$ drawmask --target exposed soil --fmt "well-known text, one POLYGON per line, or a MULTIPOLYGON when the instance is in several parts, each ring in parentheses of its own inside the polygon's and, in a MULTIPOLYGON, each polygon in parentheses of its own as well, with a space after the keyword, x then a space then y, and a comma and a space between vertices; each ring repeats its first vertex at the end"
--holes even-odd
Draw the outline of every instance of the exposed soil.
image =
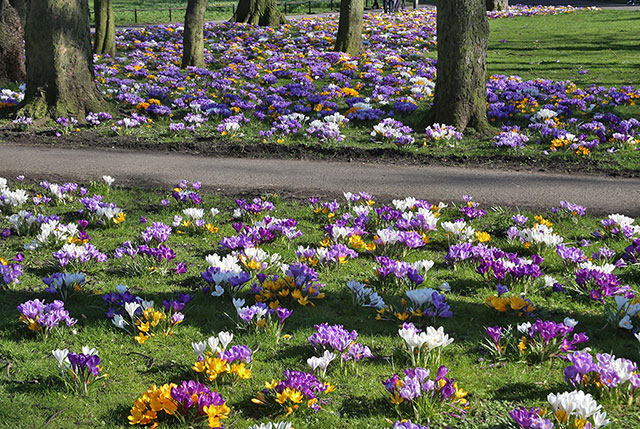
POLYGON ((640 167, 635 170, 615 170, 604 167, 596 160, 578 157, 574 163, 551 157, 542 159, 508 154, 495 154, 484 157, 471 157, 464 154, 440 157, 432 154, 408 153, 392 147, 378 148, 362 148, 346 146, 319 146, 301 144, 251 143, 245 144, 199 137, 187 139, 177 142, 160 142, 132 136, 105 136, 91 130, 57 137, 53 131, 23 132, 12 130, 0 129, 0 143, 4 142, 21 145, 44 146, 67 148, 97 148, 163 152, 175 152, 213 157, 250 158, 270 158, 338 161, 411 165, 472 167, 522 171, 539 171, 557 173, 573 173, 603 175, 618 177, 640 178, 640 167))

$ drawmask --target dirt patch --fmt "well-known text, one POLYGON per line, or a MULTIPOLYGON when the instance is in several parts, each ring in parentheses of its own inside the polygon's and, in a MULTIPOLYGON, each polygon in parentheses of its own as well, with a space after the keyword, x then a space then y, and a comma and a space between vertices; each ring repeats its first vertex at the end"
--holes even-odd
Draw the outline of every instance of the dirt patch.
POLYGON ((35 147, 39 146, 68 148, 92 148, 181 153, 210 157, 296 159, 336 161, 376 164, 470 167, 517 171, 538 171, 568 174, 573 173, 601 175, 634 178, 640 177, 640 170, 615 170, 602 165, 600 161, 587 158, 578 158, 573 162, 552 157, 541 159, 537 158, 500 153, 484 157, 475 157, 464 154, 441 156, 419 153, 409 153, 392 147, 376 148, 363 148, 348 146, 327 146, 299 144, 251 143, 232 142, 201 137, 187 138, 178 142, 160 142, 133 136, 105 136, 90 130, 68 135, 56 136, 54 131, 22 132, 11 130, 0 130, 0 142, 35 147))

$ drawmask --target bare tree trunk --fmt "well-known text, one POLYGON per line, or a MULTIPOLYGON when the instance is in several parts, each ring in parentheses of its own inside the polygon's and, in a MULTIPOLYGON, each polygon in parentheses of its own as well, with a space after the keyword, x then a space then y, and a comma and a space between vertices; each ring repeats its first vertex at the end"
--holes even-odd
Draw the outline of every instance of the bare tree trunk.
POLYGON ((80 120, 84 119, 86 113, 99 111, 108 109, 94 82, 93 63, 88 15, 89 11, 87 0, 32 0, 29 6, 25 35, 26 67, 27 73, 25 98, 21 106, 21 115, 36 118, 62 116, 73 116, 80 120))
POLYGON ((113 57, 116 53, 115 32, 115 16, 113 10, 112 0, 94 0, 95 31, 93 52, 100 55, 107 54, 113 57))
POLYGON ((508 0, 485 0, 486 4, 486 10, 489 11, 498 11, 507 10, 508 8, 508 0))
POLYGON ((202 68, 205 68, 204 55, 204 37, 203 30, 206 12, 207 0, 188 0, 184 26, 183 39, 183 50, 182 67, 194 66, 202 68))
POLYGON ((286 22, 283 14, 279 11, 276 0, 239 0, 234 17, 232 18, 232 22, 255 24, 261 26, 278 27, 286 22))
POLYGON ((358 55, 363 49, 362 36, 363 18, 364 4, 363 0, 341 0, 339 25, 334 50, 348 53, 352 55, 358 55))
POLYGON ((0 0, 0 85, 9 82, 24 82, 26 76, 25 74, 23 42, 23 30, 18 12, 7 0, 0 0))
POLYGON ((438 53, 436 86, 433 106, 427 118, 428 123, 442 123, 455 126, 461 132, 469 125, 484 135, 489 128, 486 112, 486 56, 489 34, 489 27, 484 0, 437 0, 437 49, 438 53))

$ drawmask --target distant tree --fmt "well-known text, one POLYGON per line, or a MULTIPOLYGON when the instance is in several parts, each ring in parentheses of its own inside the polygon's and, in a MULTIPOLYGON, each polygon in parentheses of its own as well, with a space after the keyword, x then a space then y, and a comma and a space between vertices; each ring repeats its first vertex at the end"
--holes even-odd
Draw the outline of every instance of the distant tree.
POLYGON ((24 82, 25 78, 25 67, 23 57, 24 50, 23 47, 23 28, 18 11, 8 0, 0 0, 0 84, 5 84, 8 82, 24 82))
POLYGON ((232 22, 255 24, 261 26, 278 27, 286 22, 284 15, 279 11, 276 0, 239 0, 234 17, 232 18, 232 22))
POLYGON ((183 37, 183 48, 182 67, 194 66, 203 68, 205 66, 204 57, 204 26, 207 3, 207 0, 188 0, 185 18, 183 37))
POLYGON ((112 0, 94 0, 94 5, 95 27, 93 53, 102 55, 106 54, 114 56, 116 51, 115 32, 115 16, 113 10, 112 0))
POLYGON ((353 55, 358 54, 363 50, 362 35, 363 20, 364 4, 363 0, 341 0, 339 24, 334 50, 348 53, 353 55))
POLYGON ((489 11, 498 11, 507 10, 508 8, 508 0, 485 0, 486 4, 486 10, 489 11))
POLYGON ((106 110, 105 103, 95 84, 88 14, 89 9, 87 0, 31 0, 29 3, 25 33, 26 71, 26 90, 25 97, 20 107, 22 115, 38 118, 49 116, 72 116, 83 120, 85 113, 106 110))
POLYGON ((427 117, 427 123, 442 123, 454 126, 462 132, 468 125, 485 134, 489 128, 486 112, 486 56, 489 34, 489 25, 486 13, 486 6, 483 0, 437 0, 437 75, 433 106, 427 117))

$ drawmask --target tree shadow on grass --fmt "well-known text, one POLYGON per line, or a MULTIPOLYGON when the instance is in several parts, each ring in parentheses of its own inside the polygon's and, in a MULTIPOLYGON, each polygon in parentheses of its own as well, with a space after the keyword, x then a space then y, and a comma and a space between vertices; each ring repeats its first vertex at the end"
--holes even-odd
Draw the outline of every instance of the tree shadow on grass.
POLYGON ((524 397, 529 401, 546 401, 548 393, 559 392, 567 389, 567 385, 563 383, 555 383, 546 387, 542 387, 535 384, 529 383, 515 382, 517 383, 508 383, 494 391, 493 398, 499 400, 521 402, 524 397))

